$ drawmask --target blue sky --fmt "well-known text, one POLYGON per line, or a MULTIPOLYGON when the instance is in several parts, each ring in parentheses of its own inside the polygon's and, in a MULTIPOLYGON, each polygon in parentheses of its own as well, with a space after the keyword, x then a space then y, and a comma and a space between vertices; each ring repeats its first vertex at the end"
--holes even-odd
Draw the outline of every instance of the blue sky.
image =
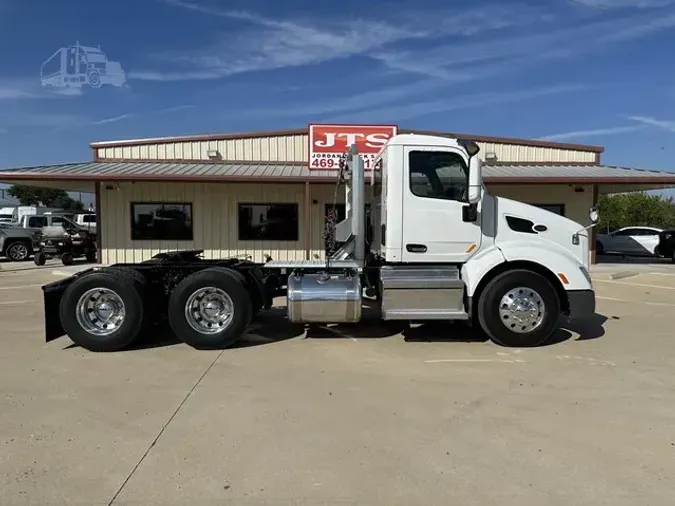
POLYGON ((669 48, 675 47, 675 0, 497 0, 472 2, 455 0, 379 1, 342 0, 338 2, 247 0, 0 0, 0 163, 1 167, 91 160, 89 141, 188 134, 218 133, 298 127, 317 122, 395 123, 402 127, 554 140, 605 145, 605 163, 675 171, 675 73, 669 48), (56 51, 77 41, 85 46, 99 46, 109 59, 120 62, 127 76, 126 86, 73 89, 41 87, 40 65, 56 51))

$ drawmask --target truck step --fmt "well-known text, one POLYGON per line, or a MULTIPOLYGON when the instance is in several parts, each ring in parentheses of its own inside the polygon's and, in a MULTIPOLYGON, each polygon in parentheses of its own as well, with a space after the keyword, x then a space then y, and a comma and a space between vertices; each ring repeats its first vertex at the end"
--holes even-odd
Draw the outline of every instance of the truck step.
POLYGON ((437 309, 391 309, 389 310, 383 310, 383 319, 386 320, 469 320, 469 315, 463 311, 452 311, 437 309))
POLYGON ((465 310, 464 303, 465 284, 460 278, 460 271, 455 265, 425 266, 396 265, 383 267, 380 274, 382 288, 381 301, 381 311, 383 320, 465 320, 469 318, 465 310))

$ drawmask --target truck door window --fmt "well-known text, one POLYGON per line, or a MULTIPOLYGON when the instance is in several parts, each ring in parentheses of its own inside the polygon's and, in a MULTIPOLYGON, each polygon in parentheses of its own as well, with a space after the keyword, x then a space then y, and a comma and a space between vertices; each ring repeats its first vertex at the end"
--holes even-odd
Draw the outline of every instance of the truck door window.
POLYGON ((46 225, 46 221, 44 217, 40 216, 33 216, 28 219, 28 227, 33 228, 40 228, 45 226, 46 225))
POLYGON ((446 200, 465 201, 467 197, 468 183, 468 169, 462 157, 455 153, 444 151, 435 152, 431 151, 412 151, 409 155, 410 189, 414 196, 446 200))

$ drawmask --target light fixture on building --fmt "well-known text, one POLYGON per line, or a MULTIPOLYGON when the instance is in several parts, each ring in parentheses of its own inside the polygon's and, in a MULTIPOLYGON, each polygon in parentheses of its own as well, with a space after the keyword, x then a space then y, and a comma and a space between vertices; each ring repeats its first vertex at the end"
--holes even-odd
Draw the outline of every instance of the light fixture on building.
POLYGON ((496 153, 492 152, 487 152, 485 157, 485 161, 489 163, 494 163, 498 161, 498 157, 497 157, 496 153))
POLYGON ((208 150, 207 152, 207 156, 208 158, 214 160, 222 158, 218 150, 214 149, 212 150, 208 150))

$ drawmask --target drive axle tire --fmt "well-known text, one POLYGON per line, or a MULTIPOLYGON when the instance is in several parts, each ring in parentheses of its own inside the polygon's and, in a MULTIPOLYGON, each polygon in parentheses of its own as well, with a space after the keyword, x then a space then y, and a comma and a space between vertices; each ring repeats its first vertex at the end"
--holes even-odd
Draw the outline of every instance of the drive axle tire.
POLYGON ((177 337, 187 344, 197 349, 226 349, 239 340, 252 318, 252 302, 245 284, 245 279, 240 273, 222 268, 210 268, 187 276, 176 287, 170 297, 168 307, 170 325, 177 337))
POLYGON ((547 279, 537 273, 526 270, 512 270, 498 275, 487 284, 478 301, 478 317, 480 325, 493 342, 506 347, 535 347, 544 344, 555 331, 560 317, 560 303, 555 289, 547 279))
POLYGON ((61 256, 61 261, 64 266, 68 266, 73 265, 74 261, 74 256, 70 253, 63 253, 61 256))
POLYGON ((112 268, 84 275, 71 283, 66 290, 60 304, 60 319, 64 330, 74 343, 92 352, 110 352, 120 350, 130 345, 147 326, 146 295, 147 283, 144 277, 135 272, 131 274, 121 269, 112 268))

